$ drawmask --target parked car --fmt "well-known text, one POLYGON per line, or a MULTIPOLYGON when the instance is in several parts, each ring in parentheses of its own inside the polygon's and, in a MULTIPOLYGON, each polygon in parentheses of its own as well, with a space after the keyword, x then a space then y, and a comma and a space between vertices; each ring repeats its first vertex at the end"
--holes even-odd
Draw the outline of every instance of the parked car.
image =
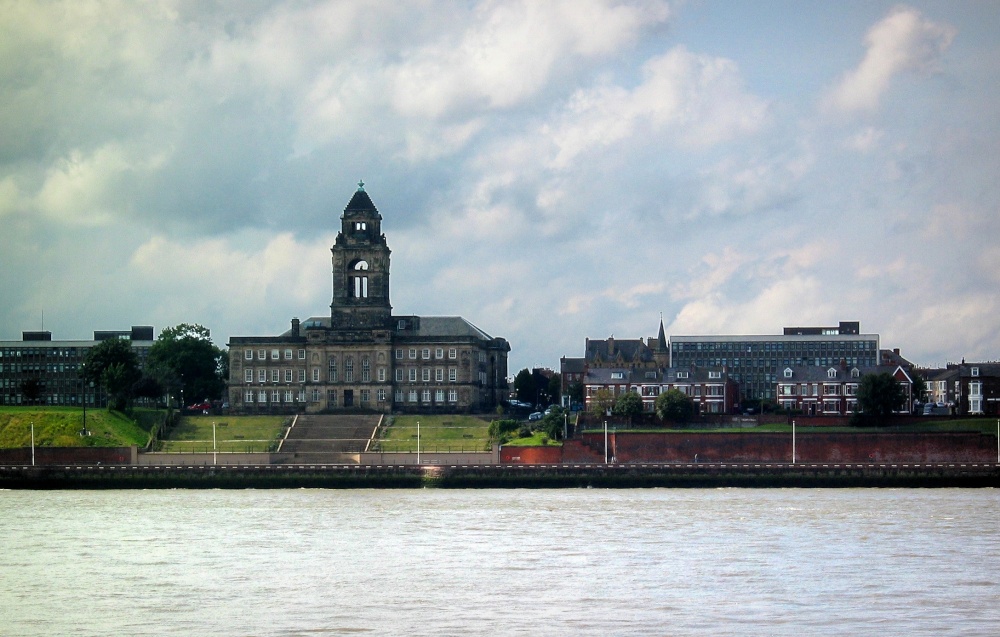
POLYGON ((928 403, 923 406, 923 415, 928 416, 932 415, 936 416, 943 415, 950 415, 950 410, 948 406, 943 403, 928 403))
POLYGON ((193 404, 187 407, 189 410, 196 411, 201 411, 205 412, 209 411, 212 407, 211 403, 208 401, 204 401, 202 402, 193 404))
POLYGON ((541 420, 544 416, 545 415, 541 412, 534 412, 529 415, 528 420, 531 421, 536 421, 541 420))

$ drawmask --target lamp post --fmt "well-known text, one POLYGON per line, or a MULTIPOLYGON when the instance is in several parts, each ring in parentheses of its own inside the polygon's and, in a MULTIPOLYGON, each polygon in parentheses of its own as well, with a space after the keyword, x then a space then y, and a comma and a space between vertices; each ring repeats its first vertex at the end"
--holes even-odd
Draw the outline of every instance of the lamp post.
POLYGON ((421 421, 417 420, 417 464, 420 465, 420 422, 421 421))
POLYGON ((93 381, 89 381, 89 383, 84 383, 83 400, 83 428, 82 435, 85 436, 89 435, 89 432, 87 428, 87 387, 89 386, 93 394, 93 389, 94 385, 93 381))
POLYGON ((606 418, 604 421, 604 437, 605 459, 605 464, 608 464, 609 459, 608 454, 608 424, 606 418))
POLYGON ((795 422, 796 421, 792 420, 792 464, 795 465, 796 455, 796 450, 795 427, 795 422))
POLYGON ((217 465, 217 446, 216 427, 216 423, 214 420, 213 423, 213 465, 217 465))
POLYGON ((31 427, 31 450, 32 466, 35 466, 35 453, 34 436, 34 432, 33 421, 30 423, 31 427))

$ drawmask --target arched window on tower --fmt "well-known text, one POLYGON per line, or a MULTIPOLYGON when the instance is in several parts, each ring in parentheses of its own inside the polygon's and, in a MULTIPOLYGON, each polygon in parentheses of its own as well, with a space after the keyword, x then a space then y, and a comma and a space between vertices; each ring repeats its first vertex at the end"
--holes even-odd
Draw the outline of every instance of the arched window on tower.
POLYGON ((353 298, 368 298, 369 293, 368 288, 368 278, 367 274, 359 274, 368 271, 369 267, 367 262, 363 260, 359 260, 353 264, 352 270, 356 273, 350 277, 350 293, 353 298))

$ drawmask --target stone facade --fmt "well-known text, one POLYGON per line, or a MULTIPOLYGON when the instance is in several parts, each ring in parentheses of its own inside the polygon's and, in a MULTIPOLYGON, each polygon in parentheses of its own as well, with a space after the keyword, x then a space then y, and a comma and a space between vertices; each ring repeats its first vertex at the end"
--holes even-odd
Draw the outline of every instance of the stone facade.
POLYGON ((230 358, 229 402, 232 409, 246 413, 336 412, 346 410, 397 411, 431 413, 483 412, 492 410, 506 397, 507 358, 510 347, 506 339, 492 337, 461 317, 393 316, 390 301, 390 250, 381 231, 382 217, 361 185, 341 215, 341 229, 331 250, 333 290, 329 316, 293 319, 290 330, 275 337, 232 337, 229 344, 230 358))

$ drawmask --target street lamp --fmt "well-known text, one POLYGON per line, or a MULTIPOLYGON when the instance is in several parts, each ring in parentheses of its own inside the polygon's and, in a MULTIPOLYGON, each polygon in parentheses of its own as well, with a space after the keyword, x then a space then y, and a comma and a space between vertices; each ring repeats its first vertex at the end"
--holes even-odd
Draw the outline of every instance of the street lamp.
POLYGON ((608 464, 608 424, 606 418, 604 421, 604 438, 605 460, 605 464, 608 464))
POLYGON ((417 420, 417 464, 420 465, 420 422, 421 421, 417 420))
POLYGON ((33 421, 31 421, 31 450, 32 466, 35 466, 35 451, 34 436, 34 432, 33 421))
POLYGON ((796 455, 796 450, 795 427, 795 422, 796 421, 792 420, 792 464, 795 465, 796 455))

